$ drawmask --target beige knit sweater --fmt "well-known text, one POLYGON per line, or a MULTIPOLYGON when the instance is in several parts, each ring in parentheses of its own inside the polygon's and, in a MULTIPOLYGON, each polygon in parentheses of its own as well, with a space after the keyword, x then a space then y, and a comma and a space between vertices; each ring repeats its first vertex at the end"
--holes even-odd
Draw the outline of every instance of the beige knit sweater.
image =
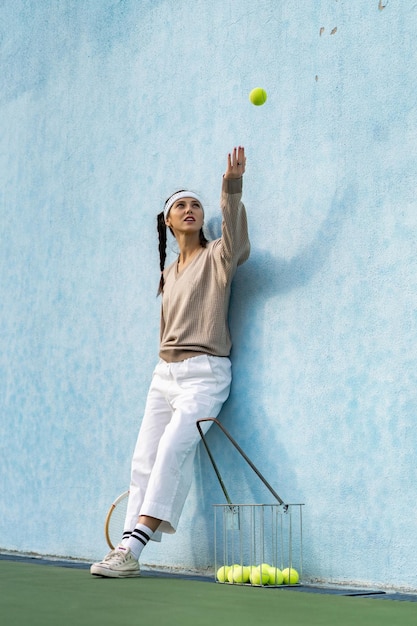
POLYGON ((231 341, 228 323, 228 313, 231 283, 237 267, 248 259, 250 250, 245 207, 241 201, 242 191, 242 179, 223 179, 221 196, 222 222, 222 237, 207 244, 181 272, 177 272, 177 261, 170 265, 164 272, 165 283, 162 298, 160 340, 160 357, 167 362, 178 362, 194 356, 205 354, 217 356, 229 356, 231 348, 231 341))

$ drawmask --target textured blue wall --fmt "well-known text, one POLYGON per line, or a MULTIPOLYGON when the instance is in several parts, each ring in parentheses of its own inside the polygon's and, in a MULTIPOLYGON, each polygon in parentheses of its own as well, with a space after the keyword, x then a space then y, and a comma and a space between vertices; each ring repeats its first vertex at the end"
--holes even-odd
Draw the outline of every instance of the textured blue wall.
MULTIPOLYGON (((235 143, 246 145, 248 160, 244 197, 248 210, 253 253, 236 278, 232 304, 234 387, 221 419, 286 501, 305 502, 305 570, 306 578, 417 589, 416 284, 416 127, 417 8, 411 3, 392 0, 264 0, 56 1, 3 0, 0 4, 0 230, 0 428, 1 484, 0 549, 88 558, 100 558, 106 549, 101 529, 107 506, 128 483, 130 459, 158 346, 159 304, 155 292, 159 276, 155 218, 165 197, 178 187, 189 186, 204 196, 211 234, 218 232, 218 201, 226 154, 235 143), (268 102, 260 108, 250 105, 247 93, 258 84, 268 90, 268 102)), ((146 550, 149 564, 204 569, 212 564, 212 504, 223 499, 203 450, 196 458, 196 478, 177 534, 146 550)), ((270 499, 213 430, 209 437, 235 500, 257 502, 270 499)))

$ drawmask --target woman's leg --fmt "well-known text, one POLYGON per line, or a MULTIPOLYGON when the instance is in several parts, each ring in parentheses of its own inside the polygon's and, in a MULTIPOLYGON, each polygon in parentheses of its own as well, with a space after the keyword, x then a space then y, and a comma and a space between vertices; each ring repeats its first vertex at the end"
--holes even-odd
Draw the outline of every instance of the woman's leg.
MULTIPOLYGON (((126 545, 113 552, 103 561, 92 566, 91 573, 108 577, 130 577, 139 575, 138 557, 134 541, 139 542, 145 537, 145 544, 153 535, 153 528, 169 533, 175 532, 193 477, 193 464, 196 448, 200 438, 196 425, 197 420, 206 417, 216 417, 229 394, 231 379, 231 365, 227 358, 209 357, 204 355, 178 363, 160 363, 156 368, 132 463, 131 494, 126 522, 134 531, 131 538, 126 541, 126 545), (137 509, 140 505, 138 520, 137 509)), ((205 432, 209 426, 209 422, 204 425, 205 432)))
POLYGON ((137 528, 139 511, 141 507, 157 452, 159 441, 165 428, 172 416, 173 411, 169 404, 163 391, 164 382, 159 379, 156 367, 148 394, 144 415, 139 432, 132 461, 130 490, 125 525, 126 532, 123 536, 123 540, 116 550, 111 551, 102 561, 93 564, 90 569, 92 574, 105 577, 131 577, 140 575, 138 560, 126 544, 130 541, 132 533, 134 530, 139 539, 144 539, 146 543, 153 534, 153 528, 159 526, 159 520, 145 519, 144 529, 137 528))
MULTIPOLYGON (((217 416, 229 394, 231 379, 231 367, 229 359, 203 355, 179 363, 163 364, 170 377, 169 393, 168 400, 174 411, 171 419, 165 428, 160 440, 141 509, 139 514, 162 521, 157 530, 169 533, 175 532, 193 477, 193 468, 195 453, 200 438, 196 425, 197 419, 217 416)), ((209 422, 204 425, 206 431, 211 423, 209 422)))
MULTIPOLYGON (((166 386, 167 382, 164 376, 160 376, 157 365, 154 372, 146 403, 145 410, 134 451, 131 464, 131 475, 129 491, 129 497, 124 527, 125 531, 131 532, 138 522, 139 513, 144 499, 152 469, 154 465, 160 440, 166 427, 172 418, 173 410, 166 398, 166 386)), ((153 530, 154 522, 149 527, 153 530)))

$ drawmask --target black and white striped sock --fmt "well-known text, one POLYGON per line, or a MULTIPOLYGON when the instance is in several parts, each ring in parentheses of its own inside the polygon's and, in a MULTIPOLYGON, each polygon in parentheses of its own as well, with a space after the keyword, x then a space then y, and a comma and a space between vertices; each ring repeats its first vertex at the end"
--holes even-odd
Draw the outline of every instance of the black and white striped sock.
POLYGON ((123 542, 123 545, 130 548, 133 555, 138 560, 143 549, 151 538, 154 533, 151 529, 146 526, 142 524, 138 524, 133 531, 128 539, 123 542))
POLYGON ((132 533, 132 531, 124 531, 123 534, 122 539, 120 543, 123 545, 125 545, 127 540, 129 539, 132 533))

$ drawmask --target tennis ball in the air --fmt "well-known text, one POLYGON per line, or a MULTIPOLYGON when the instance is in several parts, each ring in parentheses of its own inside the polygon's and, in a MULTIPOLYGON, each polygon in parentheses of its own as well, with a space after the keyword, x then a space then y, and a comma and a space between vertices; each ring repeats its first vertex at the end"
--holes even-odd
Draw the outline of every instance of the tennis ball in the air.
POLYGON ((270 575, 269 572, 270 566, 267 564, 263 564, 256 567, 252 567, 250 570, 250 582, 254 585, 264 585, 268 584, 269 579, 270 575))
POLYGON ((231 568, 228 573, 228 578, 229 582, 233 583, 245 583, 249 581, 250 571, 250 567, 238 564, 234 564, 231 568))
POLYGON ((285 584, 297 584, 299 580, 299 575, 297 571, 293 568, 284 568, 286 569, 282 570, 283 580, 285 584))
POLYGON ((250 102, 256 106, 258 106, 262 105, 266 102, 267 98, 267 96, 266 92, 263 88, 257 87, 252 90, 249 95, 250 102))
POLYGON ((217 570, 216 577, 219 582, 227 582, 228 580, 228 575, 230 568, 230 566, 222 566, 217 570))
POLYGON ((271 585, 280 585, 282 584, 284 579, 283 574, 279 568, 274 567, 270 567, 269 570, 269 579, 268 584, 271 585))

